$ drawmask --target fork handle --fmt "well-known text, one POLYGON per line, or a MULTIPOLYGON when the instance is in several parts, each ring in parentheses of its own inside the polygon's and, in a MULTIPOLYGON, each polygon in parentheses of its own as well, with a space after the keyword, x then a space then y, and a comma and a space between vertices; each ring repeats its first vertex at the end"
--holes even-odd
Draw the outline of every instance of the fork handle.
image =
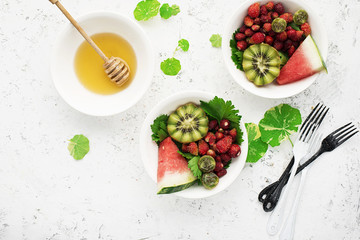
POLYGON ((305 184, 305 180, 307 175, 308 169, 305 169, 302 173, 301 177, 301 181, 298 190, 296 194, 296 197, 290 213, 288 217, 284 227, 280 235, 280 240, 292 240, 294 236, 295 223, 296 221, 297 211, 302 193, 305 184))

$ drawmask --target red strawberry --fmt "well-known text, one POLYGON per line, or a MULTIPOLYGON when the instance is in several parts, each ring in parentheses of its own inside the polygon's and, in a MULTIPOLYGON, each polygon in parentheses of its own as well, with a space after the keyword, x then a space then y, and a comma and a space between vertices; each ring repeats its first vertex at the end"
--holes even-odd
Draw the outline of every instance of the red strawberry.
POLYGON ((229 153, 232 158, 235 158, 239 156, 241 152, 241 150, 240 146, 236 144, 232 144, 229 150, 229 153))
POLYGON ((296 31, 296 38, 297 40, 295 41, 300 41, 301 40, 304 33, 303 31, 296 31))
POLYGON ((274 37, 275 37, 276 33, 272 30, 268 33, 269 36, 274 37))
MULTIPOLYGON (((214 157, 216 162, 221 162, 221 157, 218 155, 217 155, 214 157)), ((209 154, 208 153, 208 155, 209 155, 209 154)), ((211 155, 210 154, 210 156, 211 156, 211 155)))
POLYGON ((288 53, 289 57, 291 57, 295 51, 295 47, 293 46, 292 46, 288 49, 288 53))
POLYGON ((227 136, 225 137, 220 140, 215 144, 216 148, 219 153, 226 153, 229 149, 231 146, 232 142, 232 138, 231 136, 227 136))
POLYGON ((274 2, 271 1, 269 2, 265 5, 268 11, 272 11, 274 8, 274 2))
POLYGON ((262 5, 260 8, 260 15, 267 15, 268 13, 268 11, 265 5, 262 5))
POLYGON ((305 23, 301 25, 301 29, 304 33, 306 37, 307 36, 311 34, 311 28, 309 24, 307 23, 305 23))
POLYGON ((265 38, 265 35, 263 33, 257 32, 259 33, 255 33, 250 39, 250 44, 258 44, 264 42, 265 38))
MULTIPOLYGON (((209 130, 213 130, 217 128, 215 127, 218 127, 218 124, 217 120, 211 120, 208 125, 209 129, 209 130)), ((240 36, 236 36, 239 34, 240 34, 244 35, 244 39, 245 37, 245 35, 243 34, 241 33, 237 33, 235 36, 236 40, 240 41, 236 38, 240 36)))
POLYGON ((274 8, 275 12, 276 12, 281 15, 282 14, 285 12, 285 8, 284 7, 281 3, 276 3, 278 4, 275 4, 274 8))
POLYGON ((265 39, 265 41, 263 41, 267 44, 272 45, 274 40, 271 36, 266 36, 265 39))
POLYGON ((217 172, 218 172, 223 169, 223 164, 220 162, 216 162, 215 168, 214 171, 217 172))
POLYGON ((287 26, 286 29, 286 31, 293 30, 294 30, 291 26, 287 26))
POLYGON ((205 142, 209 143, 210 146, 214 145, 216 140, 216 138, 214 134, 215 133, 209 132, 208 132, 204 139, 205 141, 205 142))
POLYGON ((209 147, 207 143, 203 140, 201 140, 198 142, 199 154, 202 155, 206 155, 209 149, 209 147))
POLYGON ((263 28, 265 32, 270 32, 272 30, 272 26, 271 23, 264 23, 263 28))
POLYGON ((244 23, 247 27, 251 27, 253 25, 254 21, 253 19, 252 19, 248 16, 247 15, 244 19, 244 23))
POLYGON ((225 130, 229 129, 230 125, 230 121, 227 119, 222 119, 220 122, 220 127, 225 130))
POLYGON ((290 30, 286 31, 288 38, 294 41, 294 38, 296 41, 296 30, 295 30, 291 28, 290 30))
POLYGON ((221 154, 220 156, 223 163, 226 164, 231 160, 231 156, 227 153, 223 153, 225 154, 221 154))
POLYGON ((220 178, 227 174, 227 170, 224 168, 222 169, 218 172, 216 172, 216 175, 220 178))
POLYGON ((272 21, 271 17, 270 17, 267 15, 261 15, 260 19, 262 23, 270 23, 272 21))
POLYGON ((252 24, 251 29, 256 32, 257 31, 261 28, 260 27, 259 25, 253 25, 252 24))
POLYGON ((254 24, 259 25, 261 24, 261 21, 259 17, 258 17, 254 19, 254 24))
POLYGON ((272 19, 278 18, 279 16, 280 15, 276 12, 272 12, 271 15, 272 19))
POLYGON ((182 147, 182 152, 187 153, 188 151, 188 144, 184 144, 183 142, 182 147))
POLYGON ((274 43, 273 47, 277 50, 279 51, 282 50, 283 46, 283 43, 281 41, 275 40, 274 43))
POLYGON ((283 42, 284 41, 287 39, 287 34, 284 30, 284 32, 279 33, 276 35, 276 39, 283 42))
POLYGON ((239 32, 241 33, 245 33, 245 31, 247 28, 247 26, 243 25, 239 28, 239 32))
POLYGON ((252 4, 248 9, 248 15, 253 18, 255 18, 259 16, 260 14, 260 3, 257 2, 257 3, 252 4))
POLYGON ((224 134, 220 132, 216 132, 215 135, 217 141, 218 141, 224 137, 224 134))
POLYGON ((234 128, 229 131, 229 135, 234 139, 236 139, 237 134, 237 130, 234 128))
POLYGON ((287 23, 289 23, 293 21, 293 15, 290 13, 285 13, 281 15, 280 14, 279 18, 283 18, 287 23))
MULTIPOLYGON (((235 35, 235 39, 238 41, 244 40, 246 37, 246 35, 242 33, 236 33, 235 35)), ((211 129, 210 128, 211 123, 212 123, 212 125, 216 126, 214 125, 215 124, 211 122, 216 122, 214 123, 216 123, 217 126, 217 121, 218 120, 213 120, 211 121, 210 120, 209 127, 210 130, 215 129, 214 128, 216 127, 212 127, 211 129)))
POLYGON ((211 156, 215 158, 216 156, 216 154, 214 150, 210 149, 209 149, 206 154, 207 155, 211 156))
POLYGON ((195 142, 191 142, 188 146, 188 152, 196 156, 198 155, 198 147, 196 143, 195 142))
POLYGON ((284 43, 283 51, 284 50, 288 50, 292 45, 293 47, 293 42, 289 39, 287 39, 284 43))
POLYGON ((246 29, 245 34, 247 37, 251 37, 254 33, 250 28, 248 29, 246 29))
POLYGON ((237 44, 237 48, 242 51, 244 51, 247 47, 247 42, 243 40, 242 41, 238 41, 237 44))

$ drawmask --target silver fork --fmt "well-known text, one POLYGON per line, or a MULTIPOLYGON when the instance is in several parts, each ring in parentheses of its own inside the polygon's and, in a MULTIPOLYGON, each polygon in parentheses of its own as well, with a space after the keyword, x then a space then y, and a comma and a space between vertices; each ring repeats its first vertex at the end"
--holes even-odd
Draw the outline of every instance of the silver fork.
MULTIPOLYGON (((290 213, 285 223, 285 225, 280 235, 280 240, 291 240, 293 239, 295 226, 297 210, 299 205, 301 195, 304 187, 307 174, 309 168, 305 168, 302 172, 301 174, 301 178, 297 193, 290 213)), ((317 133, 312 139, 310 143, 310 147, 309 152, 304 158, 302 158, 300 162, 302 163, 308 159, 317 151, 321 144, 322 134, 317 133)))
POLYGON ((307 154, 309 147, 309 142, 319 127, 320 124, 327 113, 329 109, 322 105, 317 104, 315 112, 314 110, 311 114, 303 124, 296 140, 293 149, 294 159, 294 164, 292 168, 290 176, 283 194, 280 198, 279 202, 270 216, 267 226, 267 230, 268 234, 273 235, 279 232, 281 226, 284 218, 284 214, 286 205, 286 200, 294 178, 296 170, 298 166, 301 159, 307 154))

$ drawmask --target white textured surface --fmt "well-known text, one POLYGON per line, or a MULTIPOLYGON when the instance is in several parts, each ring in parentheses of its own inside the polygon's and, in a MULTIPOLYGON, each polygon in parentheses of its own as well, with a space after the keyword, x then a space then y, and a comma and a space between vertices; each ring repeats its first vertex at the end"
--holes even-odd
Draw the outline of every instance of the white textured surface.
MULTIPOLYGON (((208 40, 212 33, 221 32, 225 20, 239 1, 225 1, 176 1, 182 12, 177 16, 168 20, 162 20, 158 17, 141 25, 149 35, 157 53, 155 74, 151 87, 143 99, 133 108, 124 113, 109 118, 97 118, 84 115, 70 108, 59 96, 53 86, 49 71, 49 62, 52 44, 58 32, 67 22, 57 9, 45 0, 28 1, 24 0, 0 0, 0 41, 1 45, 0 94, 0 239, 239 239, 254 240, 279 238, 267 236, 265 229, 268 217, 257 200, 257 193, 270 182, 275 180, 286 166, 290 156, 290 146, 286 142, 281 148, 271 149, 264 159, 253 165, 248 165, 234 183, 225 191, 211 198, 200 200, 188 200, 171 196, 157 196, 155 185, 143 170, 138 149, 138 138, 141 124, 151 107, 163 98, 180 90, 192 89, 211 91, 232 100, 241 107, 245 122, 257 122, 268 108, 284 102, 300 108, 304 115, 308 113, 311 105, 322 100, 331 107, 331 115, 326 121, 329 131, 349 121, 354 121, 359 127, 360 109, 358 62, 359 44, 360 0, 305 1, 317 9, 328 31, 329 42, 328 75, 323 74, 308 90, 294 97, 282 100, 267 100, 250 95, 240 88, 225 70, 220 49, 212 48, 208 40), (183 69, 178 77, 168 77, 161 74, 158 66, 163 59, 169 57, 181 37, 190 41, 189 53, 178 52, 177 56, 182 62, 183 69), (67 139, 78 133, 83 133, 90 139, 91 147, 90 153, 81 161, 72 160, 67 151, 67 139)), ((320 159, 311 168, 299 209, 295 238, 300 240, 360 240, 360 178, 359 135, 338 149, 320 159)), ((131 17, 137 1, 93 0, 63 0, 63 4, 76 16, 96 10, 113 10, 131 17)))

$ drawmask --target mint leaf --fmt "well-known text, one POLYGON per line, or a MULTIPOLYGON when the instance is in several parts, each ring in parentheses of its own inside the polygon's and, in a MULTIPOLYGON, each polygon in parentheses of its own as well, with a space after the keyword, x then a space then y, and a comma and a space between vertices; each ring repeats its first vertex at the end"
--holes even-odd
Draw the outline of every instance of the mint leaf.
POLYGON ((297 132, 299 126, 302 122, 300 111, 298 109, 294 108, 287 104, 281 104, 272 108, 265 112, 264 117, 259 123, 259 129, 261 133, 261 137, 262 141, 267 143, 271 145, 272 147, 280 145, 283 141, 287 140, 292 133, 297 132))
POLYGON ((226 101, 223 99, 216 96, 215 97, 215 98, 208 102, 200 101, 200 107, 205 111, 207 115, 214 119, 215 119, 219 122, 219 124, 222 119, 227 119, 229 120, 231 124, 230 128, 236 128, 237 132, 237 141, 235 141, 239 144, 243 141, 242 138, 243 133, 242 132, 240 128, 240 123, 241 117, 239 114, 239 110, 236 110, 234 105, 233 105, 231 101, 226 101))
POLYGON ((156 142, 158 144, 168 137, 169 135, 167 131, 167 125, 168 115, 163 114, 156 118, 151 126, 150 126, 153 133, 152 136, 152 140, 156 142))
POLYGON ((201 170, 198 167, 198 162, 200 158, 200 156, 196 156, 194 157, 190 160, 188 161, 188 165, 189 169, 190 169, 195 177, 199 179, 201 178, 202 174, 201 170))
POLYGON ((301 30, 298 25, 297 26, 294 22, 290 22, 292 23, 289 23, 289 27, 290 25, 294 30, 299 31, 301 30))
POLYGON ((176 151, 181 155, 185 158, 185 159, 190 160, 196 156, 190 153, 184 153, 180 151, 176 151))
POLYGON ((178 5, 175 5, 175 4, 170 7, 171 6, 167 3, 166 3, 162 5, 160 9, 160 16, 165 19, 167 19, 178 14, 180 11, 180 9, 178 5))
POLYGON ((167 59, 162 62, 160 67, 164 74, 168 75, 173 76, 177 75, 181 69, 181 65, 179 60, 173 57, 167 59))
POLYGON ((221 47, 222 36, 221 38, 220 34, 214 34, 210 37, 209 41, 211 42, 212 46, 217 48, 221 47))
POLYGON ((159 11, 160 3, 156 0, 143 0, 138 3, 133 13, 136 20, 141 21, 146 21, 153 17, 157 15, 159 11))
POLYGON ((68 149, 70 153, 70 154, 75 160, 79 160, 83 159, 85 155, 89 152, 90 149, 89 144, 89 140, 83 135, 75 135, 70 141, 69 139, 68 149))
POLYGON ((261 133, 257 124, 253 123, 245 123, 246 131, 247 129, 248 141, 248 149, 247 162, 255 163, 256 162, 264 156, 267 151, 268 148, 268 144, 263 142, 261 139, 261 133))
POLYGON ((184 52, 188 51, 189 47, 189 43, 186 39, 182 39, 178 41, 178 47, 180 47, 184 52))

